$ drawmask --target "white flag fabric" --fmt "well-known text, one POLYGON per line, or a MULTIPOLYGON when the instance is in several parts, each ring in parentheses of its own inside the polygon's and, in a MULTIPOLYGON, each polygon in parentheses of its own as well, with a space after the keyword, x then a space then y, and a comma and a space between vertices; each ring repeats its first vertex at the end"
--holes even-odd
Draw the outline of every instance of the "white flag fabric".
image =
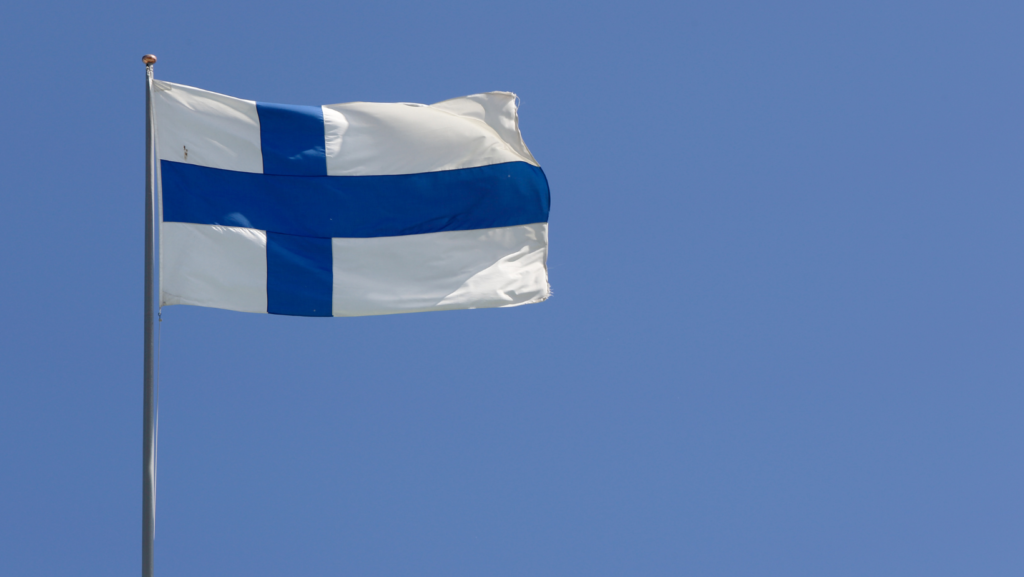
POLYGON ((428 105, 401 103, 353 103, 319 106, 280 105, 244 100, 173 83, 152 81, 160 191, 160 280, 162 305, 186 304, 252 312, 307 316, 353 316, 524 305, 545 300, 550 294, 547 274, 549 191, 546 177, 524 143, 519 130, 515 95, 501 91, 479 94, 428 105))

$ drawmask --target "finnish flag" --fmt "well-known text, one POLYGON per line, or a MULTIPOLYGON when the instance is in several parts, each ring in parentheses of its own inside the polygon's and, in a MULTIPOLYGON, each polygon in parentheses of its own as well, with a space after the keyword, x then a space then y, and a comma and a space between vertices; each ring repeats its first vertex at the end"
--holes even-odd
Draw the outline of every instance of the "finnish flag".
POLYGON ((162 305, 186 304, 250 312, 308 316, 352 316, 523 305, 545 300, 550 294, 547 274, 549 190, 545 175, 521 138, 514 94, 502 92, 479 94, 428 105, 401 103, 353 103, 319 106, 280 105, 243 100, 187 86, 153 80, 153 89, 160 196, 160 281, 162 305))

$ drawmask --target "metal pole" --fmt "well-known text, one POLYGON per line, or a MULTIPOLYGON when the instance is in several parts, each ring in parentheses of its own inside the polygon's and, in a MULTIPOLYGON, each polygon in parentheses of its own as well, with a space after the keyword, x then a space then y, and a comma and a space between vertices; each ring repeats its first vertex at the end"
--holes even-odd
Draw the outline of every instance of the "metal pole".
POLYGON ((142 59, 146 66, 146 147, 145 258, 144 353, 143 479, 142 573, 143 577, 152 577, 155 524, 155 484, 154 383, 154 320, 155 300, 154 271, 155 221, 153 119, 151 94, 152 90, 153 66, 157 59, 152 55, 145 55, 142 59))

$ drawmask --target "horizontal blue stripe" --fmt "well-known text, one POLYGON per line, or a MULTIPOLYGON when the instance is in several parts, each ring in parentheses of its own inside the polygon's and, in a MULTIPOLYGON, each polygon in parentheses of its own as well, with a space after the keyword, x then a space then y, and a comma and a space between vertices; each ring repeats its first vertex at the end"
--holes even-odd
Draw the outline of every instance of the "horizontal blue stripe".
POLYGON ((230 171, 161 160, 163 211, 165 221, 215 225, 240 226, 299 236, 365 238, 488 228, 547 222, 549 210, 549 190, 543 170, 522 161, 472 168, 405 175, 364 176, 282 176, 230 171))
POLYGON ((256 106, 260 125, 263 174, 313 176, 327 176, 323 111, 321 107, 274 104, 257 102, 256 106))

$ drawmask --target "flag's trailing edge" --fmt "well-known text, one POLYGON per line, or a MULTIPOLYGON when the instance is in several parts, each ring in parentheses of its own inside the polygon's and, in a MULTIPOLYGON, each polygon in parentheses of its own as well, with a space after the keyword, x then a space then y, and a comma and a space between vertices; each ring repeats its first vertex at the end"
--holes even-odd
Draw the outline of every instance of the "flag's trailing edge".
POLYGON ((521 138, 514 95, 500 91, 426 104, 353 103, 319 106, 294 106, 248 101, 168 82, 153 81, 161 200, 160 279, 162 305, 186 304, 252 312, 308 316, 352 316, 522 305, 543 301, 550 295, 547 272, 549 190, 545 175, 521 138))

